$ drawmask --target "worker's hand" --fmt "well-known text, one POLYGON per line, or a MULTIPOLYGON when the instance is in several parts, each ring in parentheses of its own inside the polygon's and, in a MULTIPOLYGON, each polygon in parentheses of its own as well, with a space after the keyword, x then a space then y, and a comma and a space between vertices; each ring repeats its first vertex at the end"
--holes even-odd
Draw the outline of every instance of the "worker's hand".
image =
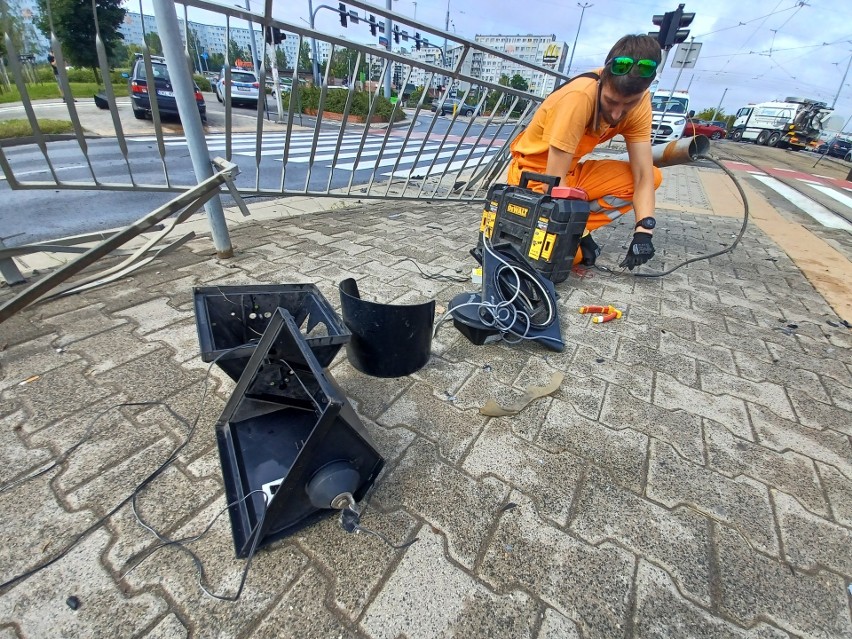
POLYGON ((644 264, 654 256, 655 252, 652 242, 652 236, 650 233, 636 232, 628 249, 627 254, 623 261, 618 266, 625 267, 632 271, 634 267, 644 264))

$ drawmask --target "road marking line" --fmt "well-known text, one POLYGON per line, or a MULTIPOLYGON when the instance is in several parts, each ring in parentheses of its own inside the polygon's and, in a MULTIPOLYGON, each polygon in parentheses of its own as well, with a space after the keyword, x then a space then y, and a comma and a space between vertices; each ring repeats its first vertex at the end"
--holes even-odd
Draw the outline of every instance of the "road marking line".
POLYGON ((829 187, 821 184, 812 183, 812 187, 828 196, 852 210, 852 198, 829 187))
POLYGON ((815 202, 774 178, 762 175, 754 175, 754 178, 772 189, 825 227, 846 230, 852 232, 852 225, 836 215, 826 208, 815 202))
MULTIPOLYGON (((314 156, 313 162, 321 162, 338 159, 353 159, 358 157, 358 151, 354 152, 339 154, 327 154, 314 156)), ((382 147, 378 147, 361 153, 362 160, 366 156, 376 156, 377 159, 382 152, 382 147)), ((288 158, 288 163, 292 162, 297 163, 309 163, 312 159, 307 156, 302 157, 288 158)), ((352 170, 346 167, 354 166, 350 163, 341 165, 337 165, 333 168, 338 169, 352 170)), ((425 146, 423 150, 434 150, 442 147, 438 144, 425 146)), ((383 160, 382 166, 385 166, 384 162, 388 161, 391 165, 396 161, 396 156, 383 160)), ((359 168, 364 163, 359 161, 359 168)), ((415 157, 416 152, 409 157, 415 157)), ((375 162, 371 164, 375 167, 375 162)), ((426 157, 426 154, 420 157, 426 157)), ((402 155, 398 153, 395 155, 402 155)), ((425 159, 430 159, 431 157, 425 159)))
MULTIPOLYGON (((353 163, 349 163, 335 166, 335 170, 342 170, 357 171, 369 169, 373 169, 384 166, 392 166, 397 162, 396 158, 389 158, 380 162, 359 162, 357 166, 353 163)), ((406 156, 402 156, 398 163, 403 164, 417 162, 423 162, 450 157, 454 154, 459 155, 455 150, 451 150, 441 153, 434 153, 422 154, 418 159, 416 155, 406 156)), ((470 150, 469 155, 484 153, 486 149, 474 148, 470 150)))
MULTIPOLYGON (((360 148, 366 150, 380 150, 383 146, 381 143, 365 144, 366 145, 355 144, 341 145, 339 148, 335 146, 323 146, 313 147, 304 145, 296 147, 292 145, 289 147, 289 151, 294 154, 293 160, 297 157, 307 157, 312 149, 318 152, 323 152, 339 150, 340 151, 346 151, 360 148)), ((260 154, 262 156, 282 156, 285 147, 281 145, 272 148, 264 147, 260 154)), ((403 148, 404 142, 390 143, 383 148, 397 150, 398 151, 403 148)), ((251 157, 257 157, 253 149, 248 149, 234 154, 251 157)), ((354 155, 338 154, 338 157, 355 157, 354 155)))
MULTIPOLYGON (((481 158, 481 165, 480 159, 469 157, 459 161, 455 161, 451 163, 436 164, 428 171, 428 175, 440 173, 446 171, 452 171, 461 170, 467 167, 479 166, 483 166, 498 154, 494 153, 481 158)), ((381 175, 388 176, 404 178, 409 177, 416 178, 428 176, 423 172, 426 167, 419 168, 421 169, 416 168, 408 170, 400 170, 393 172, 386 172, 381 175)))

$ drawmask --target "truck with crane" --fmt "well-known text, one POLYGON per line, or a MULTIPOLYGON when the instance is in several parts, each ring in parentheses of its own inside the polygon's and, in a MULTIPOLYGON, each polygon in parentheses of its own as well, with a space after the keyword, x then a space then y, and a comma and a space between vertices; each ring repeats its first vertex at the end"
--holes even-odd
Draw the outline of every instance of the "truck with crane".
POLYGON ((735 141, 751 141, 760 145, 771 146, 798 151, 818 145, 821 131, 831 127, 832 109, 826 103, 805 98, 788 97, 781 101, 773 101, 748 105, 737 111, 730 138, 735 141))

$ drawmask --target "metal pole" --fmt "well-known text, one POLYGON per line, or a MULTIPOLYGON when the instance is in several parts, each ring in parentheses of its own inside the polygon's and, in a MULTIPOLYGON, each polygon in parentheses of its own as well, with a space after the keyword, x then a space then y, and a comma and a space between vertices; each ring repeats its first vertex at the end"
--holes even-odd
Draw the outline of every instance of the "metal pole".
MULTIPOLYGON (((390 62, 387 66, 384 85, 384 97, 389 100, 391 97, 391 87, 392 65, 390 62)), ((390 53, 392 50, 393 38, 393 23, 389 16, 386 20, 386 29, 385 34, 387 38, 387 49, 390 53)), ((392 9, 392 0, 386 0, 386 9, 391 12, 392 9)))
MULTIPOLYGON (((153 5, 164 55, 168 66, 180 118, 182 123, 196 178, 199 183, 212 177, 214 173, 211 163, 201 119, 195 97, 194 84, 185 60, 175 4, 172 0, 153 0, 153 5)), ((233 257, 233 250, 220 198, 214 197, 205 204, 215 249, 219 258, 233 257)))
MULTIPOLYGON (((252 68, 256 74, 259 72, 259 60, 258 53, 253 26, 253 22, 249 19, 248 21, 250 36, 250 45, 252 57, 252 68)), ((248 11, 251 12, 250 2, 249 0, 245 0, 245 6, 248 11)))
POLYGON ((841 92, 843 86, 847 77, 850 67, 852 64, 852 55, 850 55, 849 61, 847 64, 846 70, 844 74, 839 87, 832 103, 831 108, 834 108, 841 92))
MULTIPOLYGON (((447 7, 445 23, 445 32, 448 32, 449 28, 450 14, 450 0, 447 0, 447 7)), ((443 50, 443 58, 446 65, 446 61, 448 52, 448 43, 446 35, 444 39, 443 50)))
POLYGON ((571 69, 578 39, 581 27, 585 9, 594 6, 590 3, 586 3, 582 4, 578 3, 577 4, 581 9, 581 16, 578 24, 578 28, 575 37, 574 45, 572 47, 568 65, 568 69, 566 75, 570 76, 571 69))
MULTIPOLYGON (((315 87, 321 84, 318 63, 318 56, 316 39, 312 37, 311 39, 312 47, 312 73, 315 87)), ((315 14, 312 0, 308 0, 310 16, 310 26, 313 31, 315 28, 315 14)))
MULTIPOLYGON (((273 87, 275 94, 275 98, 277 113, 276 121, 281 122, 283 117, 283 106, 280 86, 279 73, 277 65, 277 46, 271 43, 267 43, 267 53, 270 58, 271 62, 273 81, 273 87)), ((270 32, 270 41, 271 39, 271 28, 267 27, 270 32)), ((260 89, 265 92, 265 88, 260 89)))
POLYGON ((726 87, 720 99, 719 103, 714 111, 711 121, 715 121, 717 115, 721 108, 721 105, 725 97, 727 91, 726 87))

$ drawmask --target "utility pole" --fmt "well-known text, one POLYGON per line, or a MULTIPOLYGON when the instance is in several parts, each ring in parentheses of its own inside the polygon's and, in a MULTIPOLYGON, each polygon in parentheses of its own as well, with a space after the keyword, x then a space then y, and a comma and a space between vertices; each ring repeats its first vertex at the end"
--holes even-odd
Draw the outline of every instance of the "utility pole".
POLYGON ((849 61, 838 89, 831 106, 832 110, 834 108, 841 92, 843 86, 845 82, 850 69, 850 65, 852 65, 852 55, 850 55, 849 61))
MULTIPOLYGON (((171 79, 180 118, 182 123, 196 178, 199 183, 213 176, 213 170, 202 124, 195 98, 194 84, 185 56, 175 4, 172 0, 152 0, 157 23, 158 32, 171 79)), ((207 213, 217 256, 221 258, 233 257, 233 251, 220 198, 216 194, 204 205, 207 213)))
MULTIPOLYGON (((449 28, 450 18, 450 0, 447 0, 447 6, 445 22, 445 32, 448 32, 449 28)), ((446 64, 447 57, 448 53, 448 43, 446 35, 444 39, 443 52, 443 58, 446 64)))
POLYGON ((577 6, 581 8, 581 16, 579 21, 574 43, 572 47, 567 70, 566 75, 570 76, 573 59, 582 23, 585 10, 593 6, 591 3, 586 3, 580 4, 578 1, 577 6))
MULTIPOLYGON (((255 38, 255 33, 253 27, 253 23, 250 18, 248 21, 250 36, 250 43, 252 59, 252 68, 256 74, 259 72, 259 62, 258 51, 255 38)), ((250 0, 245 0, 246 10, 251 11, 250 4, 250 0)))
MULTIPOLYGON (((393 23, 389 16, 386 20, 385 29, 385 34, 387 41, 387 48, 388 52, 392 52, 393 36, 393 23)), ((389 61, 386 70, 384 86, 384 97, 390 101, 391 95, 391 65, 389 61)), ((386 9, 391 12, 392 9, 392 0, 386 0, 386 9)))
MULTIPOLYGON (((312 36, 311 40, 312 46, 312 71, 314 86, 320 86, 318 60, 318 56, 316 39, 312 36)), ((308 0, 310 19, 309 27, 313 30, 315 30, 315 14, 312 0, 308 0)))
POLYGON ((726 87, 725 89, 719 102, 719 103, 714 111, 712 118, 711 116, 711 121, 717 120, 716 119, 716 117, 721 108, 721 105, 724 99, 728 89, 726 87))

